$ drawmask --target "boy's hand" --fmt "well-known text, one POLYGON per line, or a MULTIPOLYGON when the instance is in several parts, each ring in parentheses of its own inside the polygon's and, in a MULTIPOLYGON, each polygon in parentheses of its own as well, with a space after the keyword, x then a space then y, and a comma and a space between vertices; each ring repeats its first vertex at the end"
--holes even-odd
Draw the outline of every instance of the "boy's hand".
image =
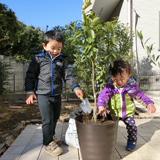
POLYGON ((147 106, 148 112, 153 113, 155 113, 156 109, 155 106, 151 105, 149 105, 147 106))
POLYGON ((82 98, 83 96, 83 92, 78 88, 76 89, 75 90, 75 94, 76 94, 79 99, 81 95, 82 98))
POLYGON ((100 113, 100 116, 105 116, 106 118, 106 114, 107 110, 102 106, 98 107, 99 110, 97 114, 98 116, 100 113))
POLYGON ((33 104, 33 99, 37 99, 37 98, 35 94, 29 94, 27 95, 26 104, 33 104))

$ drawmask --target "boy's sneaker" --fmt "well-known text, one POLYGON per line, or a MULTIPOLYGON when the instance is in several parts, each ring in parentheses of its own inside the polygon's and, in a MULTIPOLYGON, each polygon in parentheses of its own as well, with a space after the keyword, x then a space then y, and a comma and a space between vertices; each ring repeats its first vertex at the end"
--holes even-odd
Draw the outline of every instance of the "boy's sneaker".
POLYGON ((50 144, 49 142, 49 145, 45 147, 45 151, 53 156, 57 156, 61 154, 62 154, 63 151, 62 148, 60 148, 53 140, 50 144))
POLYGON ((53 140, 56 144, 60 146, 62 142, 62 141, 58 139, 54 134, 53 136, 53 140))
POLYGON ((128 141, 127 142, 126 150, 129 151, 133 151, 136 147, 136 142, 128 141))

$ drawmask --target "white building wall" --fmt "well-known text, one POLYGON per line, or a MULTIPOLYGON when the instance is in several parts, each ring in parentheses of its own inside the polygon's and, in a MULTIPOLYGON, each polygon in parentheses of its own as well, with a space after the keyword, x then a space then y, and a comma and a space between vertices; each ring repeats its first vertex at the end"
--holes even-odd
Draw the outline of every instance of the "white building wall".
MULTIPOLYGON (((144 39, 144 43, 149 37, 150 39, 147 43, 147 45, 154 43, 153 48, 154 48, 153 52, 156 56, 160 53, 158 50, 160 46, 159 45, 159 33, 160 31, 159 26, 160 16, 159 18, 160 6, 160 0, 151 0, 153 1, 147 0, 132 0, 132 6, 139 16, 137 26, 137 30, 142 32, 144 39)), ((122 4, 120 13, 119 14, 119 20, 123 23, 128 23, 128 3, 131 1, 127 0, 124 0, 122 4)), ((140 61, 145 57, 147 57, 147 54, 143 48, 139 39, 137 37, 137 41, 138 55, 140 61)), ((134 17, 134 12, 132 9, 132 26, 134 33, 135 31, 135 29, 134 24, 135 26, 134 17)), ((159 68, 154 65, 151 66, 153 66, 153 70, 159 70, 159 68)), ((135 44, 133 46, 133 51, 136 51, 135 44)))

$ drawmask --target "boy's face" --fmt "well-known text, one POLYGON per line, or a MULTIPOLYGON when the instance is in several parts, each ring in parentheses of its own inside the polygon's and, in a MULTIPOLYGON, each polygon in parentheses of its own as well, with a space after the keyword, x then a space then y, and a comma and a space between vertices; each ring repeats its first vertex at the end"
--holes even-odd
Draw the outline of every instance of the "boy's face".
POLYGON ((44 50, 49 51, 50 51, 50 52, 52 56, 53 57, 54 57, 59 54, 60 54, 62 47, 62 42, 59 42, 55 40, 50 40, 47 44, 46 46, 43 42, 43 45, 42 43, 44 50))
POLYGON ((122 87, 126 84, 128 79, 131 75, 132 74, 129 74, 124 70, 121 74, 119 73, 115 76, 112 77, 112 80, 115 85, 120 88, 121 87, 122 87))

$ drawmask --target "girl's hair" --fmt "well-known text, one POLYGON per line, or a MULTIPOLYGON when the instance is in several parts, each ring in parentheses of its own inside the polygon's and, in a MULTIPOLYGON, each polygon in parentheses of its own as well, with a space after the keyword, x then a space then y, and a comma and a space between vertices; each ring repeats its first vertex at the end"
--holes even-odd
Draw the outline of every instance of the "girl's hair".
POLYGON ((131 64, 130 66, 129 62, 121 60, 117 60, 113 62, 115 63, 114 64, 113 67, 110 63, 109 72, 110 74, 114 76, 115 76, 119 73, 122 74, 124 70, 129 74, 131 74, 131 64))
POLYGON ((60 32, 59 32, 55 30, 49 30, 51 31, 47 31, 44 36, 43 42, 46 46, 50 40, 55 40, 59 42, 62 42, 62 46, 64 44, 63 37, 60 32))

